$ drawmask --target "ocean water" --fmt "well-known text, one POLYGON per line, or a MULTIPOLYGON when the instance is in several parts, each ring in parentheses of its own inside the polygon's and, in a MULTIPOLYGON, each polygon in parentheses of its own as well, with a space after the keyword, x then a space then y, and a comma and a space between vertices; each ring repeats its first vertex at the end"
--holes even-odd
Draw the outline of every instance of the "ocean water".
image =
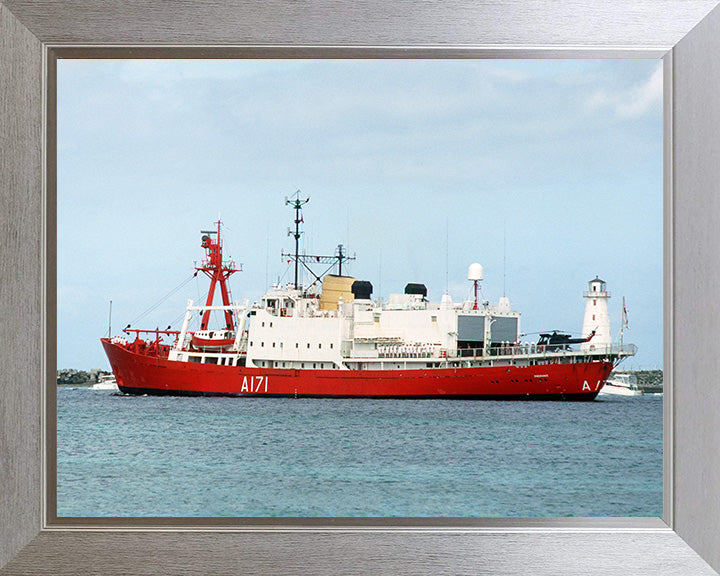
POLYGON ((58 387, 57 516, 179 516, 290 517, 346 516, 418 517, 497 516, 660 516, 662 512, 662 396, 624 397, 602 396, 590 403, 409 400, 136 397, 82 388, 58 387))

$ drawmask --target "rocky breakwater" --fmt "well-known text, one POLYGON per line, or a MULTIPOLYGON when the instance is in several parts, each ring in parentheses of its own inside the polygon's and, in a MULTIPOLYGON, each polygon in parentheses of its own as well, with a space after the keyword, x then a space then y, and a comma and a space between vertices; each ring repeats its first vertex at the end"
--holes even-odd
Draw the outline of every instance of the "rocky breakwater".
POLYGON ((646 393, 663 393, 663 371, 655 369, 656 370, 638 370, 631 372, 636 375, 638 386, 641 389, 646 393))
POLYGON ((62 369, 57 371, 57 385, 92 385, 98 382, 102 376, 110 374, 110 372, 99 369, 91 369, 90 371, 86 371, 73 369, 62 369))

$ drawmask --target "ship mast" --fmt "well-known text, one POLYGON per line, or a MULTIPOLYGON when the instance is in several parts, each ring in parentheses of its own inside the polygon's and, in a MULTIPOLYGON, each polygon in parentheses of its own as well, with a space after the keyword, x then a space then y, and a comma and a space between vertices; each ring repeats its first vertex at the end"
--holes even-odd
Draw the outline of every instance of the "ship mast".
POLYGON ((299 239, 303 232, 299 228, 299 224, 304 222, 303 218, 300 212, 303 205, 309 202, 309 197, 304 200, 300 200, 300 191, 298 190, 295 195, 295 199, 285 199, 287 205, 291 205, 295 211, 295 233, 288 227, 288 235, 295 237, 295 254, 281 253, 281 257, 293 259, 295 263, 294 287, 299 290, 298 277, 299 265, 301 264, 319 281, 324 274, 336 264, 338 265, 338 275, 342 277, 342 268, 343 262, 353 261, 356 258, 348 256, 343 250, 344 246, 340 243, 337 247, 337 252, 334 256, 321 255, 299 254, 299 239), (330 267, 318 276, 309 266, 308 262, 317 264, 320 263, 330 264, 330 267))
MULTIPOLYGON (((210 278, 211 282, 205 306, 208 308, 212 306, 216 287, 219 283, 222 298, 223 306, 231 306, 230 291, 226 280, 237 270, 232 259, 223 262, 221 231, 221 221, 217 220, 217 230, 209 231, 201 231, 202 237, 202 246, 206 252, 206 259, 196 269, 203 272, 210 278), (212 235, 216 235, 216 240, 213 240, 212 235)), ((234 320, 231 310, 224 310, 226 329, 234 331, 234 320)), ((211 310, 207 308, 203 314, 201 322, 201 330, 207 329, 211 310)))
POLYGON ((294 285, 296 289, 298 286, 298 276, 299 254, 299 239, 302 233, 299 229, 299 224, 304 221, 300 212, 303 205, 309 202, 309 197, 304 200, 300 200, 300 190, 298 190, 295 195, 295 199, 293 200, 286 198, 285 200, 287 205, 293 206, 295 213, 295 231, 294 233, 288 228, 288 235, 292 235, 295 240, 295 250, 294 259, 295 263, 294 274, 294 285))

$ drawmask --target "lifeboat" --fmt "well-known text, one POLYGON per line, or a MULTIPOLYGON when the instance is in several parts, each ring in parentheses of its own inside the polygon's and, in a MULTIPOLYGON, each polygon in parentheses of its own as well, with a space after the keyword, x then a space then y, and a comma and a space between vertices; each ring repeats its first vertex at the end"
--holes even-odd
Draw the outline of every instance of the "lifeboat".
POLYGON ((233 345, 235 341, 235 335, 234 331, 228 330, 203 330, 194 332, 191 343, 194 348, 198 350, 211 351, 225 351, 230 349, 233 345))

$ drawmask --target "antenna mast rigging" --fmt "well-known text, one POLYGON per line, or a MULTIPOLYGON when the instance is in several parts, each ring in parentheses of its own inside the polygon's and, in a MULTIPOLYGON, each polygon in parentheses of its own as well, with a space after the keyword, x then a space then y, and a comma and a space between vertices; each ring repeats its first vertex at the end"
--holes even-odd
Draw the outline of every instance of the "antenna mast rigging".
POLYGON ((295 232, 288 228, 288 235, 294 237, 295 241, 295 250, 294 254, 285 253, 284 251, 280 254, 284 258, 291 258, 295 261, 294 284, 296 289, 299 287, 298 280, 299 265, 301 264, 319 281, 336 263, 338 266, 338 275, 342 277, 342 268, 343 262, 355 260, 355 257, 350 257, 345 254, 343 244, 338 244, 336 254, 331 256, 321 255, 299 254, 299 239, 303 232, 299 229, 299 224, 304 222, 301 212, 301 207, 309 201, 309 197, 304 200, 300 199, 300 189, 295 194, 295 199, 290 199, 286 198, 286 205, 292 206, 295 211, 295 232), (309 266, 308 263, 319 263, 330 264, 330 267, 318 276, 309 266))
POLYGON ((309 201, 309 197, 304 200, 300 200, 300 190, 296 190, 295 199, 285 199, 286 205, 291 205, 295 211, 295 231, 294 233, 288 228, 288 235, 292 235, 295 240, 295 252, 294 257, 295 261, 294 280, 294 284, 297 289, 298 283, 299 244, 299 239, 302 234, 299 228, 299 224, 304 221, 301 214, 301 207, 309 201))

